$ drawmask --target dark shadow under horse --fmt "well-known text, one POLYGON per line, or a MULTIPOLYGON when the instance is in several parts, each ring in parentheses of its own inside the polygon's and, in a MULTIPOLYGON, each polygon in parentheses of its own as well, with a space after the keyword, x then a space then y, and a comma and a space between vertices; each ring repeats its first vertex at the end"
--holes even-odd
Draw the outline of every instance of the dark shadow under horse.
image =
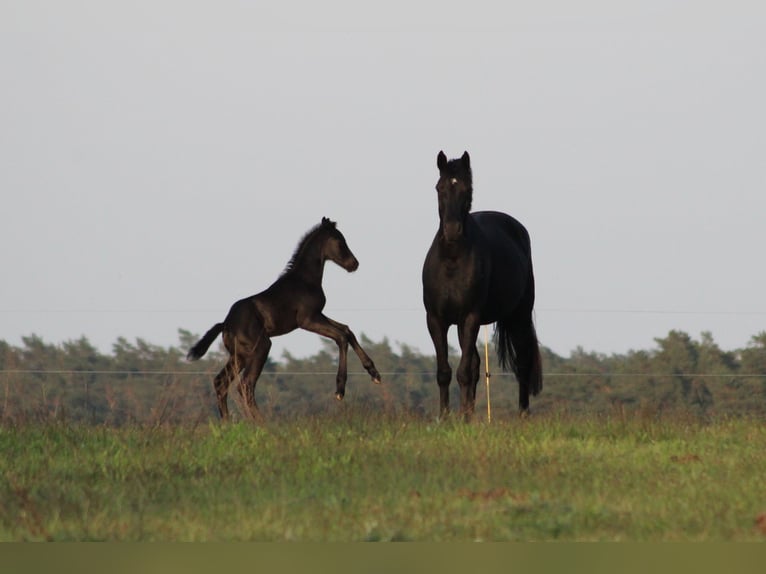
POLYGON ((325 261, 330 260, 349 272, 355 271, 359 264, 334 222, 324 217, 320 224, 309 231, 300 242, 282 275, 267 289, 257 294, 235 302, 223 322, 215 324, 187 354, 188 360, 196 360, 202 357, 219 334, 223 332, 223 342, 230 356, 226 365, 215 378, 214 383, 220 415, 224 420, 229 418, 227 399, 229 385, 235 378, 239 378, 239 390, 252 417, 260 417, 254 394, 256 384, 265 363, 272 344, 270 338, 301 328, 331 339, 339 346, 339 362, 336 380, 336 399, 341 400, 344 396, 347 377, 347 351, 350 344, 374 382, 380 384, 380 376, 372 361, 359 344, 350 328, 325 316, 322 312, 326 302, 322 281, 325 261))
POLYGON ((530 395, 537 395, 542 389, 542 368, 539 347, 532 315, 535 297, 535 291, 529 234, 522 224, 507 214, 491 211, 470 212, 472 200, 472 174, 469 155, 466 151, 461 158, 448 161, 442 151, 436 159, 440 177, 436 185, 440 224, 423 266, 423 299, 427 317, 427 326, 435 348, 441 412, 445 415, 449 410, 449 388, 452 372, 448 359, 447 333, 450 325, 457 325, 461 357, 456 374, 460 389, 460 412, 467 416, 474 412, 481 357, 475 344, 481 324, 495 323, 495 344, 499 362, 504 369, 513 371, 519 383, 519 407, 522 414, 528 413, 530 395))

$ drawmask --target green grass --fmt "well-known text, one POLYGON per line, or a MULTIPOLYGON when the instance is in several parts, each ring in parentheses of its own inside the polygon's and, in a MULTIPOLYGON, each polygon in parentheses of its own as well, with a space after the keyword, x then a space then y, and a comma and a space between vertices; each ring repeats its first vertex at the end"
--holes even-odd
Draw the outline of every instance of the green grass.
POLYGON ((704 422, 687 418, 547 416, 467 424, 454 420, 439 422, 403 416, 340 413, 290 421, 274 421, 258 427, 246 424, 122 428, 32 424, 0 428, 0 540, 215 541, 219 540, 296 541, 472 540, 744 541, 765 539, 755 520, 766 511, 766 424, 747 418, 704 422))

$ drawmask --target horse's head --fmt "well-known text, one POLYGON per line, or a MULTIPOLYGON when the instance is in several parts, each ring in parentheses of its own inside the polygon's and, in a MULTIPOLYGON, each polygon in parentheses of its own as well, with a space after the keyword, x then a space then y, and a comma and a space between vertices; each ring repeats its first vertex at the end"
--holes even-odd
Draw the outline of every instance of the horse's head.
POLYGON ((321 224, 321 228, 326 235, 323 245, 322 252, 324 260, 330 260, 349 272, 355 271, 359 267, 359 262, 349 248, 345 238, 341 232, 337 229, 336 223, 323 216, 321 224))
POLYGON ((469 154, 465 151, 460 159, 447 160, 444 152, 440 151, 437 157, 437 164, 440 174, 436 187, 438 194, 438 202, 440 222, 440 229, 444 239, 448 242, 453 242, 458 240, 463 236, 464 224, 471 208, 472 198, 472 174, 469 154))

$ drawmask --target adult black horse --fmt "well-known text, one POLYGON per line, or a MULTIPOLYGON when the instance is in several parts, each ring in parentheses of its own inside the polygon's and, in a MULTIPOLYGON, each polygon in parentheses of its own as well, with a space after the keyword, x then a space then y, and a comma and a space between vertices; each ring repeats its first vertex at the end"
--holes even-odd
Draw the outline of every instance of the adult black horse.
POLYGON ((519 383, 519 407, 522 414, 528 413, 530 394, 536 395, 542 390, 542 368, 538 342, 532 315, 535 293, 529 234, 522 224, 507 214, 491 211, 470 212, 473 192, 470 158, 466 151, 460 159, 448 160, 443 152, 439 152, 437 159, 439 178, 437 185, 440 225, 423 265, 423 298, 429 332, 435 346, 441 410, 443 414, 449 411, 449 389, 452 373, 448 360, 447 332, 451 325, 457 325, 461 356, 456 375, 461 391, 460 411, 468 417, 474 410, 481 360, 475 343, 481 325, 495 323, 495 344, 499 362, 504 369, 512 369, 519 383))
POLYGON ((219 334, 223 332, 223 342, 230 356, 226 365, 215 378, 214 384, 221 418, 228 419, 227 393, 231 381, 239 376, 239 390, 252 417, 258 417, 258 409, 254 394, 256 383, 265 363, 272 344, 270 338, 301 328, 334 340, 339 347, 339 362, 336 380, 336 399, 341 400, 344 396, 347 377, 347 349, 350 344, 375 383, 380 383, 380 376, 373 362, 359 344, 350 328, 327 317, 322 313, 326 300, 322 285, 324 265, 328 259, 349 272, 355 271, 359 264, 335 223, 324 217, 320 224, 310 230, 299 243, 283 274, 267 289, 257 294, 235 302, 223 322, 215 324, 187 354, 188 360, 196 360, 202 357, 219 334))

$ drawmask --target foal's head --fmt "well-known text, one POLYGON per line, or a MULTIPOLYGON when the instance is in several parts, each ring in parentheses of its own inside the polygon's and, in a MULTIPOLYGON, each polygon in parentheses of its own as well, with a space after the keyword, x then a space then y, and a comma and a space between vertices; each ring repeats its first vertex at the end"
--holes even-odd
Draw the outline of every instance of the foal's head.
POLYGON ((471 209, 472 195, 472 174, 469 154, 465 151, 460 159, 447 160, 444 152, 440 151, 437 157, 437 164, 440 174, 436 187, 438 194, 438 201, 441 233, 447 242, 455 242, 463 236, 464 223, 471 209))
POLYGON ((322 249, 322 256, 323 260, 330 260, 349 272, 355 271, 359 267, 359 262, 349 248, 344 236, 337 228, 336 223, 323 216, 320 229, 324 237, 322 249))

